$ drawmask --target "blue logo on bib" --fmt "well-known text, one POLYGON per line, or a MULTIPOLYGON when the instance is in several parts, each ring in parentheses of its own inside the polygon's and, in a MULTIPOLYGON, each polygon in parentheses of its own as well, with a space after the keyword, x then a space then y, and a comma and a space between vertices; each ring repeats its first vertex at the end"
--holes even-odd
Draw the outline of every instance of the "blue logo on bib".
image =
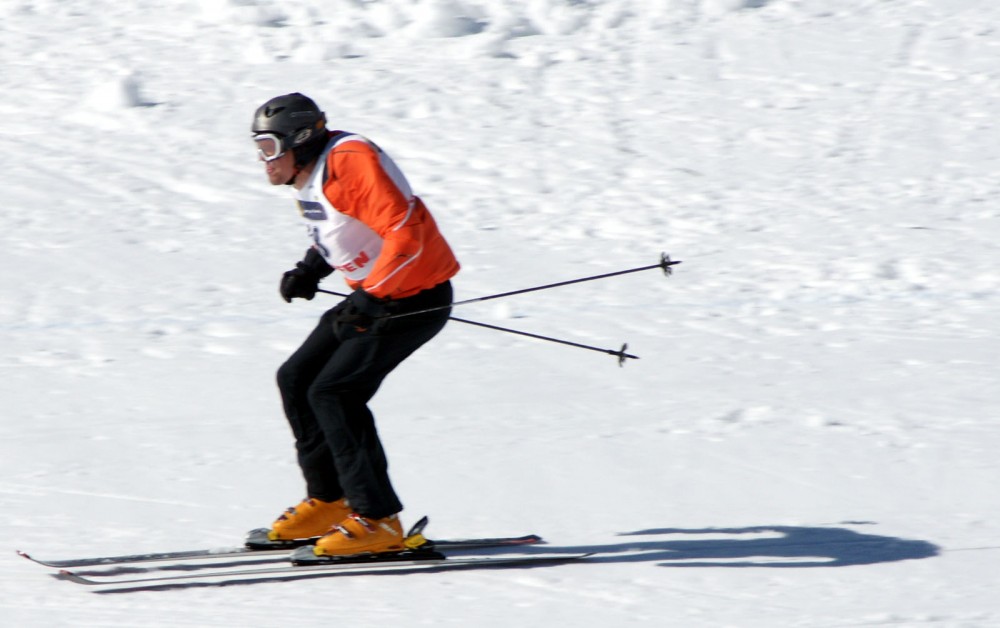
POLYGON ((327 216, 325 209, 320 202, 298 200, 298 203, 301 215, 308 220, 325 220, 327 216))

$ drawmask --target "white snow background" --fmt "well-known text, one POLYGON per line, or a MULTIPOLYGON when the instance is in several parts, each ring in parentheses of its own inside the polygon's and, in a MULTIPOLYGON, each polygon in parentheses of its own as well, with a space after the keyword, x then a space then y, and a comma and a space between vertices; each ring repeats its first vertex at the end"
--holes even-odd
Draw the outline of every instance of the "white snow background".
MULTIPOLYGON (((1000 626, 1000 293, 1000 6, 993 0, 298 0, 0 1, 0 390, 1 626, 739 626, 1000 626), (366 134, 394 156, 436 216, 464 266, 455 282, 458 300, 655 263, 663 251, 684 262, 669 279, 656 270, 461 307, 454 315, 638 354, 621 369, 610 356, 454 323, 389 377, 373 404, 408 524, 427 513, 433 538, 538 533, 549 541, 531 552, 594 551, 586 562, 536 568, 325 578, 105 594, 57 580, 13 552, 63 557, 238 545, 246 529, 267 525, 304 491, 274 381, 274 372, 336 298, 283 303, 276 284, 309 245, 286 189, 269 187, 248 137, 252 113, 263 100, 294 90, 314 96, 335 127, 366 134)), ((323 286, 344 289, 336 274, 323 286)))

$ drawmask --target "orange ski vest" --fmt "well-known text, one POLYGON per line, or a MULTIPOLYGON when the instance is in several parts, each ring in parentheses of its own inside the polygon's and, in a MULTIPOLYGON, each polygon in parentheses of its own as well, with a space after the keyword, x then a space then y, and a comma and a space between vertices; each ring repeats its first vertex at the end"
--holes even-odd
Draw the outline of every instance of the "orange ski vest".
POLYGON ((306 222, 315 247, 332 267, 342 272, 350 288, 361 288, 376 297, 398 299, 407 297, 440 284, 454 276, 460 267, 453 253, 421 199, 413 194, 408 182, 393 160, 373 143, 361 136, 339 131, 332 133, 330 141, 306 184, 295 194, 302 218, 306 222))

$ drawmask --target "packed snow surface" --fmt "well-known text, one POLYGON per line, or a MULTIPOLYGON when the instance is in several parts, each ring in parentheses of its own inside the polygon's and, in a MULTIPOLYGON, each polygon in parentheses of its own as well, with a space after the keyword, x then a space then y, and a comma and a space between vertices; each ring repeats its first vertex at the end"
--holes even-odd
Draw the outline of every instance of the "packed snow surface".
MULTIPOLYGON (((7 626, 664 626, 1000 626, 1000 68, 1000 5, 993 0, 302 0, 4 1, 0 4, 0 270, 0 503, 6 551, 0 561, 0 624, 7 626), (286 189, 268 186, 248 136, 252 113, 266 98, 292 91, 308 93, 325 109, 333 127, 366 134, 393 156, 434 213, 464 266, 455 283, 458 300, 653 264, 663 251, 682 261, 671 278, 655 270, 464 306, 454 315, 616 351, 625 341, 639 358, 621 367, 608 355, 455 323, 389 377, 373 404, 408 524, 428 513, 431 537, 538 533, 549 541, 532 552, 596 551, 586 562, 536 568, 346 577, 105 593, 53 579, 13 550, 54 557, 230 546, 304 496, 273 374, 335 297, 284 304, 276 285, 309 245, 286 189)), ((323 286, 344 289, 336 274, 323 286)))

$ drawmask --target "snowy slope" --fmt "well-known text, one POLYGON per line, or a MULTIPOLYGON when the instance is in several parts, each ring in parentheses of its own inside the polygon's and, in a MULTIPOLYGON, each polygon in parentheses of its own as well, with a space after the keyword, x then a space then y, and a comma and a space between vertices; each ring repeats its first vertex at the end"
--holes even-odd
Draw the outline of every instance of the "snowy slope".
POLYGON ((186 1, 145 2, 6 0, 0 6, 0 153, 4 154, 0 220, 0 503, 9 551, 0 562, 0 626, 271 626, 289 623, 415 626, 1000 626, 1000 463, 999 187, 1000 7, 988 0, 564 0, 186 1), (465 306, 455 315, 613 349, 625 342, 641 359, 618 369, 615 358, 454 323, 389 378, 374 404, 408 522, 429 513, 433 537, 539 533, 551 543, 538 551, 600 551, 587 563, 534 569, 325 579, 103 595, 52 579, 12 550, 62 556, 231 545, 303 496, 272 376, 333 297, 286 305, 277 295, 277 280, 308 245, 285 190, 268 187, 248 137, 252 112, 265 98, 302 90, 323 105, 334 126, 369 135, 393 155, 434 213, 464 265, 455 285, 460 299, 655 263, 663 250, 684 261, 669 280, 656 271, 465 306))

